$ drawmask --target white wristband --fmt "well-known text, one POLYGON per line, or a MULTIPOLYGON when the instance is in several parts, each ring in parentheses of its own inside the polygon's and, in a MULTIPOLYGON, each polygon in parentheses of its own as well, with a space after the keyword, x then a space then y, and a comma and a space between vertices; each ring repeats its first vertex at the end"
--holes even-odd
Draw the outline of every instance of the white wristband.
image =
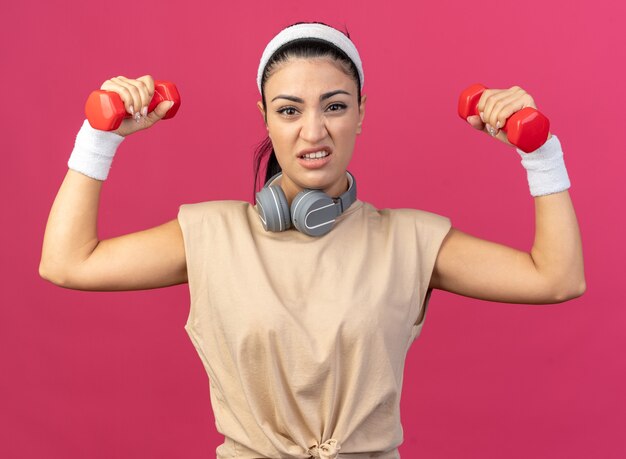
POLYGON ((566 190, 571 186, 565 165, 561 145, 559 140, 553 133, 551 138, 535 151, 526 153, 519 149, 516 150, 522 158, 521 163, 527 171, 527 177, 531 195, 535 197, 551 194, 566 190))
POLYGON ((76 137, 75 145, 67 164, 69 168, 92 178, 102 181, 106 179, 117 148, 125 137, 113 132, 94 129, 89 123, 86 118, 76 137))

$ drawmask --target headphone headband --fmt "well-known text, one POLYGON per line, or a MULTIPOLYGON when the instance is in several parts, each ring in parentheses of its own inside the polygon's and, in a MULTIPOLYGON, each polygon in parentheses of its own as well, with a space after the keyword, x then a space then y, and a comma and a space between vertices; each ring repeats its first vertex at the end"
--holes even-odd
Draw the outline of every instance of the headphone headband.
MULTIPOLYGON (((353 175, 348 171, 346 171, 346 176, 347 174, 349 184, 348 189, 338 197, 332 198, 338 206, 338 216, 342 213, 353 204, 356 200, 356 183, 353 175)), ((273 185, 275 181, 282 177, 282 171, 281 171, 270 178, 264 186, 263 188, 268 188, 273 185)))

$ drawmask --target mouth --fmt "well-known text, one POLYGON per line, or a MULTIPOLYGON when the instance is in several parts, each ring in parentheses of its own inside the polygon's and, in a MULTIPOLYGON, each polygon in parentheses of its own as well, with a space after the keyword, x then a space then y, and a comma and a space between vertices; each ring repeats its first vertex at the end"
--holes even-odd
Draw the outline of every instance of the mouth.
POLYGON ((311 153, 300 156, 300 158, 305 160, 308 161, 313 161, 325 158, 331 154, 327 152, 317 152, 315 153, 311 153))
POLYGON ((306 161, 313 161, 325 158, 331 155, 331 151, 329 147, 323 147, 319 148, 316 148, 304 150, 298 154, 298 158, 302 159, 306 161))
POLYGON ((319 169, 325 167, 331 160, 332 152, 330 147, 315 147, 300 152, 297 158, 300 165, 305 168, 311 170, 319 169))

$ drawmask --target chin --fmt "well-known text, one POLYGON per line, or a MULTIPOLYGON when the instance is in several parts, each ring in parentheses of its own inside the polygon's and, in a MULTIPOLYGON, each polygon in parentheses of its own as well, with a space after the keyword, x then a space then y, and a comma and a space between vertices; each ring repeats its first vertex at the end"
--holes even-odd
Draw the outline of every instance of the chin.
POLYGON ((341 175, 341 173, 336 173, 331 171, 315 170, 313 171, 305 171, 301 174, 298 175, 296 184, 302 188, 315 189, 321 189, 319 190, 327 189, 333 186, 341 175))
MULTIPOLYGON (((339 193, 331 193, 331 189, 337 186, 338 182, 345 176, 346 172, 345 169, 337 172, 333 171, 328 171, 323 174, 313 174, 303 177, 301 188, 316 189, 321 190, 329 194, 341 194, 344 190, 339 193)), ((320 172, 319 170, 314 172, 320 172)))

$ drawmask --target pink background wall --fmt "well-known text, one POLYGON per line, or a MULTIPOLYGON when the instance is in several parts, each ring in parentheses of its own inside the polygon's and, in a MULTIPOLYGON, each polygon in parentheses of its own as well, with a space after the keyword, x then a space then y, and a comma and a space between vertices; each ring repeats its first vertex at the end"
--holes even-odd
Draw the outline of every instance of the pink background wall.
POLYGON ((137 77, 146 74, 176 82, 183 100, 177 117, 126 139, 117 155, 101 197, 100 238, 106 238, 153 226, 175 217, 179 204, 212 199, 252 199, 252 149, 265 133, 257 108, 256 69, 264 45, 281 28, 298 20, 319 20, 348 28, 365 61, 367 113, 351 169, 359 179, 360 198, 380 207, 416 207, 449 216, 457 228, 483 238, 529 251, 534 235, 534 207, 516 151, 464 125, 455 112, 459 90, 476 81, 498 89, 519 85, 532 95, 562 141, 584 244, 588 290, 583 297, 560 305, 536 306, 490 303, 439 292, 434 293, 422 335, 409 352, 402 404, 405 441, 400 450, 405 458, 626 458, 626 358, 626 310, 620 287, 624 281, 624 82, 626 8, 622 1, 428 2, 315 1, 158 3, 142 0, 100 3, 73 0, 64 2, 4 2, 1 22, 3 162, 0 192, 3 207, 0 330, 0 458, 210 458, 223 439, 216 432, 210 407, 207 376, 183 328, 189 305, 187 285, 137 292, 84 292, 61 289, 41 279, 37 270, 47 214, 65 173, 88 93, 113 76, 137 77))

